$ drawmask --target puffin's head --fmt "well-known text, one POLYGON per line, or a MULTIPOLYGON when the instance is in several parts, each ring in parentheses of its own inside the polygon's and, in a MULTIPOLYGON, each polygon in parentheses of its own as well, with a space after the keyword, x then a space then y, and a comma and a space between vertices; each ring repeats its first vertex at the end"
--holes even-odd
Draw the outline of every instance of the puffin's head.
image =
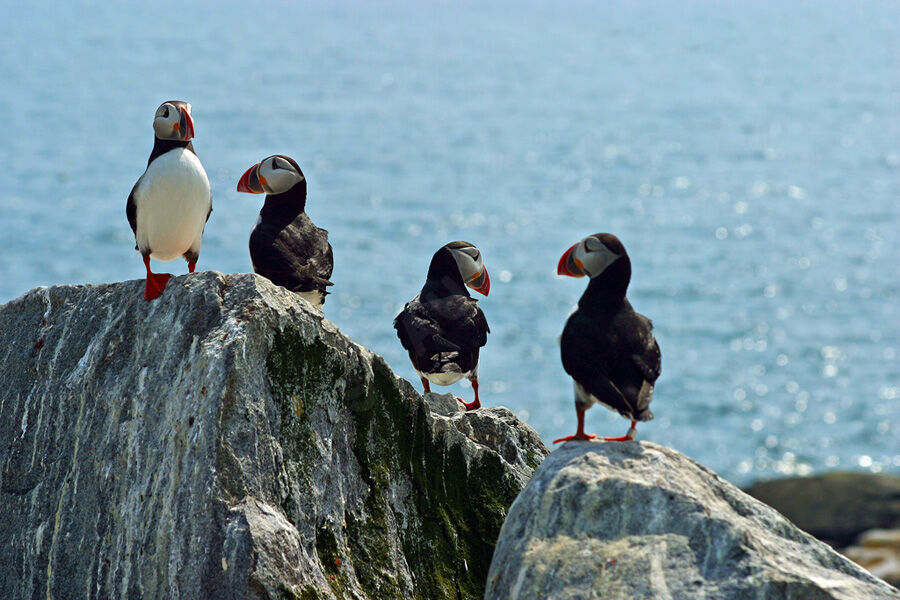
POLYGON ((296 160, 284 155, 274 155, 266 158, 249 168, 240 179, 237 186, 238 192, 253 193, 280 194, 286 192, 306 180, 296 160))
POLYGON ((480 250, 472 244, 464 241, 454 241, 444 246, 441 250, 447 250, 455 261, 464 283, 473 290, 487 296, 490 289, 490 279, 487 271, 483 264, 480 250))
POLYGON ((160 105, 155 114, 153 125, 155 135, 158 139, 165 140, 188 141, 194 137, 194 126, 191 114, 191 104, 181 101, 167 101, 160 105))
POLYGON ((587 276, 592 278, 600 275, 603 271, 617 260, 627 255, 624 246, 616 236, 608 233, 597 233, 583 239, 569 248, 560 258, 557 271, 558 275, 577 277, 587 276))

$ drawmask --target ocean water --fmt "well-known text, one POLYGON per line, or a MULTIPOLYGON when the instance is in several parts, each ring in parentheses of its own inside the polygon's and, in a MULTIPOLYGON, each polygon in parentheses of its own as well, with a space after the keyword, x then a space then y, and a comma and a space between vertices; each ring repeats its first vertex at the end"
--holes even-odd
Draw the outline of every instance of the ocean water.
MULTIPOLYGON (((560 365, 557 336, 586 283, 554 275, 562 251, 587 234, 610 230, 622 239, 634 263, 629 297, 637 310, 653 318, 664 361, 653 404, 656 420, 638 426, 638 438, 674 447, 739 483, 787 474, 807 474, 839 469, 900 473, 900 237, 900 5, 894 2, 436 2, 114 3, 81 1, 4 3, 0 25, 0 166, 0 303, 39 285, 117 281, 144 277, 123 205, 152 148, 152 115, 163 99, 183 99, 193 103, 197 151, 210 176, 215 200, 198 267, 236 273, 251 270, 246 243, 262 199, 234 191, 242 171, 268 154, 283 153, 298 159, 309 180, 308 214, 331 234, 336 266, 325 314, 354 339, 385 356, 398 374, 419 383, 392 329, 392 317, 421 287, 431 254, 448 240, 465 239, 481 247, 494 284, 482 306, 493 329, 480 363, 483 402, 508 406, 549 440, 575 431, 572 384, 560 365)), ((621 436, 628 422, 598 406, 587 414, 587 430, 621 436)), ((154 268, 183 274, 186 265, 178 261, 154 268)), ((469 399, 472 389, 448 388, 469 399)))

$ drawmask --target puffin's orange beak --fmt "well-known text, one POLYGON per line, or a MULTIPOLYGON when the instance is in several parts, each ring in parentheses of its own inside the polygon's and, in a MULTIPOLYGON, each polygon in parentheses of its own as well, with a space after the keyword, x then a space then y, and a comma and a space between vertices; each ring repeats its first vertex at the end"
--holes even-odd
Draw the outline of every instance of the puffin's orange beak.
POLYGON ((248 169, 241 177, 237 186, 237 192, 252 193, 256 194, 265 192, 259 180, 258 169, 261 163, 257 163, 248 169))
POLYGON ((581 277, 585 275, 585 273, 581 267, 580 262, 573 256, 573 252, 578 245, 577 243, 572 246, 563 254, 558 263, 557 274, 573 277, 581 277))
POLYGON ((471 280, 467 285, 475 291, 487 296, 488 296, 490 289, 490 277, 485 266, 480 274, 471 280))
POLYGON ((194 124, 191 115, 185 110, 181 110, 181 120, 179 124, 179 130, 182 136, 182 140, 185 141, 192 139, 194 136, 194 124))

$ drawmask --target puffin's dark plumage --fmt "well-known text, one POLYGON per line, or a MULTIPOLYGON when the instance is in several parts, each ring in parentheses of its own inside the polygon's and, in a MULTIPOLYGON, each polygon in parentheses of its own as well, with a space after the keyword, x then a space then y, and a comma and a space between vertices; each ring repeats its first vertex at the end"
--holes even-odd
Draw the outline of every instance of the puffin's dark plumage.
POLYGON ((238 184, 238 191, 250 193, 267 193, 264 205, 250 237, 249 248, 254 271, 275 283, 299 294, 317 306, 323 305, 333 268, 333 254, 326 230, 316 227, 305 212, 307 182, 298 164, 292 158, 282 155, 274 155, 264 159, 246 171, 238 184))
POLYGON ((170 274, 152 274, 149 263, 150 258, 167 262, 181 256, 187 260, 189 272, 194 272, 201 246, 204 227, 212 210, 210 187, 207 175, 195 153, 191 140, 195 134, 190 105, 182 101, 166 101, 158 108, 153 121, 155 139, 146 170, 134 186, 126 202, 126 216, 135 235, 136 249, 142 254, 147 274, 144 299, 151 300, 162 294, 170 274))
POLYGON ((463 403, 469 411, 480 407, 477 372, 480 348, 486 344, 489 327, 483 313, 476 300, 469 295, 466 285, 485 295, 489 294, 490 280, 479 250, 469 242, 455 241, 444 246, 433 255, 424 286, 420 293, 407 304, 394 320, 394 327, 403 346, 409 353, 412 364, 420 376, 426 393, 430 391, 430 382, 440 385, 450 385, 465 377, 472 381, 475 397, 473 403, 463 403))
POLYGON ((631 263, 623 245, 613 234, 599 233, 588 237, 571 247, 559 260, 558 274, 576 277, 588 275, 591 279, 574 312, 567 321, 560 340, 562 361, 565 370, 575 380, 575 398, 578 426, 576 434, 555 441, 593 439, 594 434, 585 434, 583 428, 584 412, 597 401, 632 421, 627 436, 605 439, 609 441, 633 440, 636 421, 648 421, 654 417, 649 407, 652 398, 654 383, 660 374, 661 352, 653 335, 651 320, 634 311, 625 295, 631 276, 631 263))

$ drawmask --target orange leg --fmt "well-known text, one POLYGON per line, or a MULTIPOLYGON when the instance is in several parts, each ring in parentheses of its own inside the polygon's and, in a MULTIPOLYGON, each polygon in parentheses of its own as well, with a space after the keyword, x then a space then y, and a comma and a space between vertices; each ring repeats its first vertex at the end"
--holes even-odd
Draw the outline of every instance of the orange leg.
POLYGON ((577 419, 577 429, 575 434, 554 440, 554 443, 564 442, 573 440, 580 441, 588 440, 596 438, 596 434, 584 434, 584 410, 580 410, 576 409, 577 419))
POLYGON ((460 397, 456 399, 463 404, 467 411, 473 410, 477 409, 481 407, 478 390, 478 383, 477 379, 473 379, 472 384, 475 396, 474 402, 468 403, 464 402, 460 397))
POLYGON ((171 275, 169 274, 155 274, 150 271, 150 260, 149 255, 145 255, 143 258, 147 273, 147 278, 145 288, 145 300, 149 301, 158 297, 162 294, 171 275))
POLYGON ((636 433, 636 421, 632 420, 631 425, 629 430, 625 436, 614 437, 610 437, 602 438, 606 441, 633 441, 636 433))

